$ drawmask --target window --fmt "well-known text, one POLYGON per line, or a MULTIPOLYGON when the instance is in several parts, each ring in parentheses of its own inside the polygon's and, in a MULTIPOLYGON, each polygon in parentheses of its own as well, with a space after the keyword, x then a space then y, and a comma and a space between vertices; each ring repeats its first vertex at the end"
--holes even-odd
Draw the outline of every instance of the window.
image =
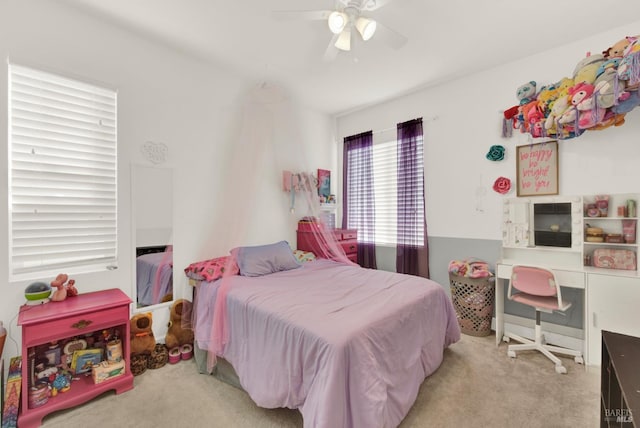
POLYGON ((375 233, 376 243, 394 245, 397 243, 397 144, 395 140, 373 144, 372 157, 374 181, 375 221, 375 233))
MULTIPOLYGON (((374 234, 362 234, 359 229, 359 239, 363 242, 374 243, 380 245, 398 245, 398 142, 394 140, 378 141, 374 137, 371 153, 373 192, 374 222, 374 234)), ((370 179, 361 171, 362 160, 357 160, 367 155, 359 153, 365 149, 357 149, 351 151, 348 156, 357 161, 351 160, 347 167, 348 180, 349 184, 347 199, 349 204, 347 226, 351 228, 358 228, 358 221, 367 215, 361 211, 369 210, 362 201, 364 191, 358 191, 364 187, 356 182, 370 179)), ((420 246, 424 246, 424 204, 416 204, 417 230, 410 243, 420 246)), ((419 195, 420 200, 424 201, 424 168, 417 168, 412 174, 411 181, 419 195)), ((417 145, 415 164, 424 166, 422 136, 420 136, 417 145)), ((407 244, 406 241, 399 244, 407 244)))
POLYGON ((117 175, 116 91, 114 91, 26 67, 9 64, 9 238, 10 278, 15 279, 37 278, 46 275, 52 276, 61 271, 75 273, 111 268, 115 265, 117 254, 117 175))

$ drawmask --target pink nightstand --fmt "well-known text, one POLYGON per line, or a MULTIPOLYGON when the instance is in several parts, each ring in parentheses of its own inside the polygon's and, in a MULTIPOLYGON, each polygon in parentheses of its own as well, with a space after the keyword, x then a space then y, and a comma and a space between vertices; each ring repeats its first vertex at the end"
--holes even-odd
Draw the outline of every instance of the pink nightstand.
POLYGON ((130 314, 129 305, 131 301, 128 296, 119 289, 110 289, 101 291, 80 294, 75 297, 69 297, 61 302, 51 302, 36 306, 21 306, 17 325, 22 326, 22 373, 21 406, 18 422, 20 428, 39 427, 43 417, 49 413, 79 405, 113 388, 118 394, 133 389, 133 376, 130 371, 129 354, 130 314), (126 361, 125 374, 95 385, 91 377, 81 374, 73 377, 80 379, 72 381, 70 390, 49 398, 47 402, 37 407, 29 408, 29 392, 33 375, 30 371, 29 355, 38 347, 53 342, 57 342, 76 337, 80 338, 92 333, 100 332, 104 330, 117 331, 123 346, 123 355, 126 361))

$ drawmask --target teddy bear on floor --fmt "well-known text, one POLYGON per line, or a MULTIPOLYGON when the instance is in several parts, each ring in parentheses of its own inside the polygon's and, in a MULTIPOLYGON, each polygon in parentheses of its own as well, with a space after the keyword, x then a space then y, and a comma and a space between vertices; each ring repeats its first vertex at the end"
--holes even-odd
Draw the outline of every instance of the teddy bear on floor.
POLYGON ((165 339, 165 345, 169 350, 186 345, 192 345, 194 340, 193 328, 190 328, 191 324, 192 303, 190 301, 183 299, 179 299, 174 302, 170 309, 170 319, 165 339))
POLYGON ((152 329, 152 315, 151 311, 146 313, 138 313, 133 316, 130 321, 130 350, 131 354, 149 354, 155 349, 156 341, 152 329))
POLYGON ((131 371, 134 376, 144 373, 149 366, 154 356, 156 345, 155 338, 152 329, 152 312, 134 314, 130 321, 130 361, 131 371))

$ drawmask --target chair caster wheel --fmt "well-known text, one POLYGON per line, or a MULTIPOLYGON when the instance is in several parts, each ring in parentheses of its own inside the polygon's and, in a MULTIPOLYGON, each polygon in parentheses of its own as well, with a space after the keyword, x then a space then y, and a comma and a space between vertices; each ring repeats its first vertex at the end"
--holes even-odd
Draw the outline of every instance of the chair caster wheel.
POLYGON ((560 365, 556 365, 555 367, 555 371, 560 374, 566 374, 567 372, 566 368, 564 366, 560 365))
POLYGON ((584 364, 584 360, 582 356, 576 356, 574 359, 575 362, 579 364, 584 364))
POLYGON ((507 353, 510 358, 516 358, 516 352, 511 350, 508 350, 508 353, 507 353))
POLYGON ((510 341, 510 337, 506 336, 503 336, 502 341, 503 339, 503 342, 509 343, 510 341))

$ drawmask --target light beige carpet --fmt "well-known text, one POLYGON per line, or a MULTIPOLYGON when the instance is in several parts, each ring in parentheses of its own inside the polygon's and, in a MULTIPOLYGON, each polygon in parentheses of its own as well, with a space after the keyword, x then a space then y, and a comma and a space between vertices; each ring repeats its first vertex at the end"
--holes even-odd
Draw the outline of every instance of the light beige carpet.
MULTIPOLYGON (((562 359, 569 372, 565 375, 556 374, 552 363, 540 354, 532 352, 522 353, 512 360, 506 354, 506 344, 495 347, 494 336, 479 338, 463 335, 461 341, 446 349, 442 366, 423 383, 415 404, 400 426, 404 428, 417 427, 567 427, 586 428, 599 426, 599 370, 576 364, 569 358, 562 359)), ((280 409, 270 410, 257 407, 245 392, 224 383, 211 376, 198 374, 193 359, 146 372, 136 377, 134 389, 119 395, 109 392, 81 406, 45 417, 43 426, 47 428, 98 427, 252 427, 303 427, 302 416, 296 410, 280 409)))

